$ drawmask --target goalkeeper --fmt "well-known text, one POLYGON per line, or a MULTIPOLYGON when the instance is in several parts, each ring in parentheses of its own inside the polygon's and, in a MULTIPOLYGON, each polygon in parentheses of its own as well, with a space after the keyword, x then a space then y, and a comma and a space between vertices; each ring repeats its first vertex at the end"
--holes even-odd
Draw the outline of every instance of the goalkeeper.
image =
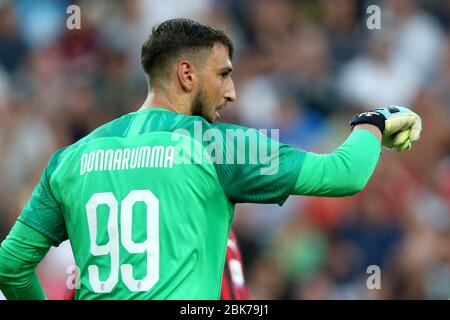
POLYGON ((381 145, 400 151, 407 150, 420 137, 421 123, 419 116, 406 108, 394 106, 374 110, 357 115, 351 119, 351 133, 344 143, 332 153, 321 155, 297 149, 273 140, 256 130, 219 122, 221 109, 237 98, 231 75, 233 44, 223 31, 186 19, 173 19, 154 27, 142 50, 142 65, 148 79, 149 94, 141 109, 105 124, 74 144, 59 150, 51 157, 32 195, 9 234, 0 247, 0 288, 8 299, 44 299, 45 295, 34 270, 51 247, 69 239, 79 271, 75 299, 219 299, 228 236, 236 204, 246 202, 283 204, 289 195, 334 196, 349 196, 362 190, 370 178, 380 157, 381 145), (180 155, 185 162, 174 161, 174 146, 181 141, 193 148, 194 152, 180 155), (249 150, 255 145, 266 147, 267 162, 262 156, 247 162, 253 155, 249 150), (240 132, 255 139, 227 139, 230 132, 240 132), (195 161, 198 154, 211 161, 195 161), (247 161, 225 161, 225 159, 243 159, 247 161), (210 148, 213 141, 221 148, 210 148), (206 134, 199 136, 198 130, 206 134))

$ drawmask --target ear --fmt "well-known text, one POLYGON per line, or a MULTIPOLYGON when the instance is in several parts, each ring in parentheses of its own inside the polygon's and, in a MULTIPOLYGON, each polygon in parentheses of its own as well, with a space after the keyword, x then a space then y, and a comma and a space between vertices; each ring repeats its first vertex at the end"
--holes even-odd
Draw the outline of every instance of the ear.
POLYGON ((186 60, 182 60, 178 65, 177 70, 177 74, 179 82, 183 90, 187 91, 189 92, 193 90, 196 78, 193 65, 190 61, 186 60))

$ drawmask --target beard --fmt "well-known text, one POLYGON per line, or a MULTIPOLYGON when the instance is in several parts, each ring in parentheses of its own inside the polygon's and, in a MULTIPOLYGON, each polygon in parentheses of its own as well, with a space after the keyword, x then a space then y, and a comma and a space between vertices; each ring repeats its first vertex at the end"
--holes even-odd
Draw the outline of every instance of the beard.
POLYGON ((205 101, 205 95, 203 91, 204 90, 199 90, 194 98, 194 99, 191 106, 191 114, 195 116, 200 116, 207 120, 209 122, 211 122, 210 116, 209 118, 206 108, 207 109, 205 101))

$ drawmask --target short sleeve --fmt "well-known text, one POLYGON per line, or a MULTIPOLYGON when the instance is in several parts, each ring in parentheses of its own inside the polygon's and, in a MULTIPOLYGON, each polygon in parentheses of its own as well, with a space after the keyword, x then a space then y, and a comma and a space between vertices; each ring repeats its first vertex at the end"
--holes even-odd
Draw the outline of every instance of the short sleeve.
POLYGON ((222 131, 223 143, 226 155, 221 163, 215 163, 216 169, 220 183, 228 199, 234 203, 276 203, 281 206, 292 192, 299 174, 306 152, 282 143, 258 130, 232 125, 216 125, 222 131))
POLYGON ((29 200, 26 204, 19 217, 18 220, 40 232, 52 239, 55 246, 68 239, 68 237, 63 214, 60 206, 53 194, 49 183, 51 175, 57 165, 60 152, 58 152, 53 155, 44 171, 38 184, 34 190, 29 200))

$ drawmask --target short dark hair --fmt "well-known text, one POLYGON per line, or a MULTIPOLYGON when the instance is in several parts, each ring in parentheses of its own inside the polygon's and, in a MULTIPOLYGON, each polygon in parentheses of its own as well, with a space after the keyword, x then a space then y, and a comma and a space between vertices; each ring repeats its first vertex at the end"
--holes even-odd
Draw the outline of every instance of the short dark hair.
POLYGON ((145 72, 152 80, 163 76, 173 59, 178 58, 184 54, 189 54, 196 53, 200 50, 205 49, 211 50, 216 43, 221 43, 227 48, 231 60, 233 55, 233 45, 231 40, 222 30, 188 19, 180 18, 165 21, 153 27, 150 36, 143 44, 141 54, 141 63, 145 72))

